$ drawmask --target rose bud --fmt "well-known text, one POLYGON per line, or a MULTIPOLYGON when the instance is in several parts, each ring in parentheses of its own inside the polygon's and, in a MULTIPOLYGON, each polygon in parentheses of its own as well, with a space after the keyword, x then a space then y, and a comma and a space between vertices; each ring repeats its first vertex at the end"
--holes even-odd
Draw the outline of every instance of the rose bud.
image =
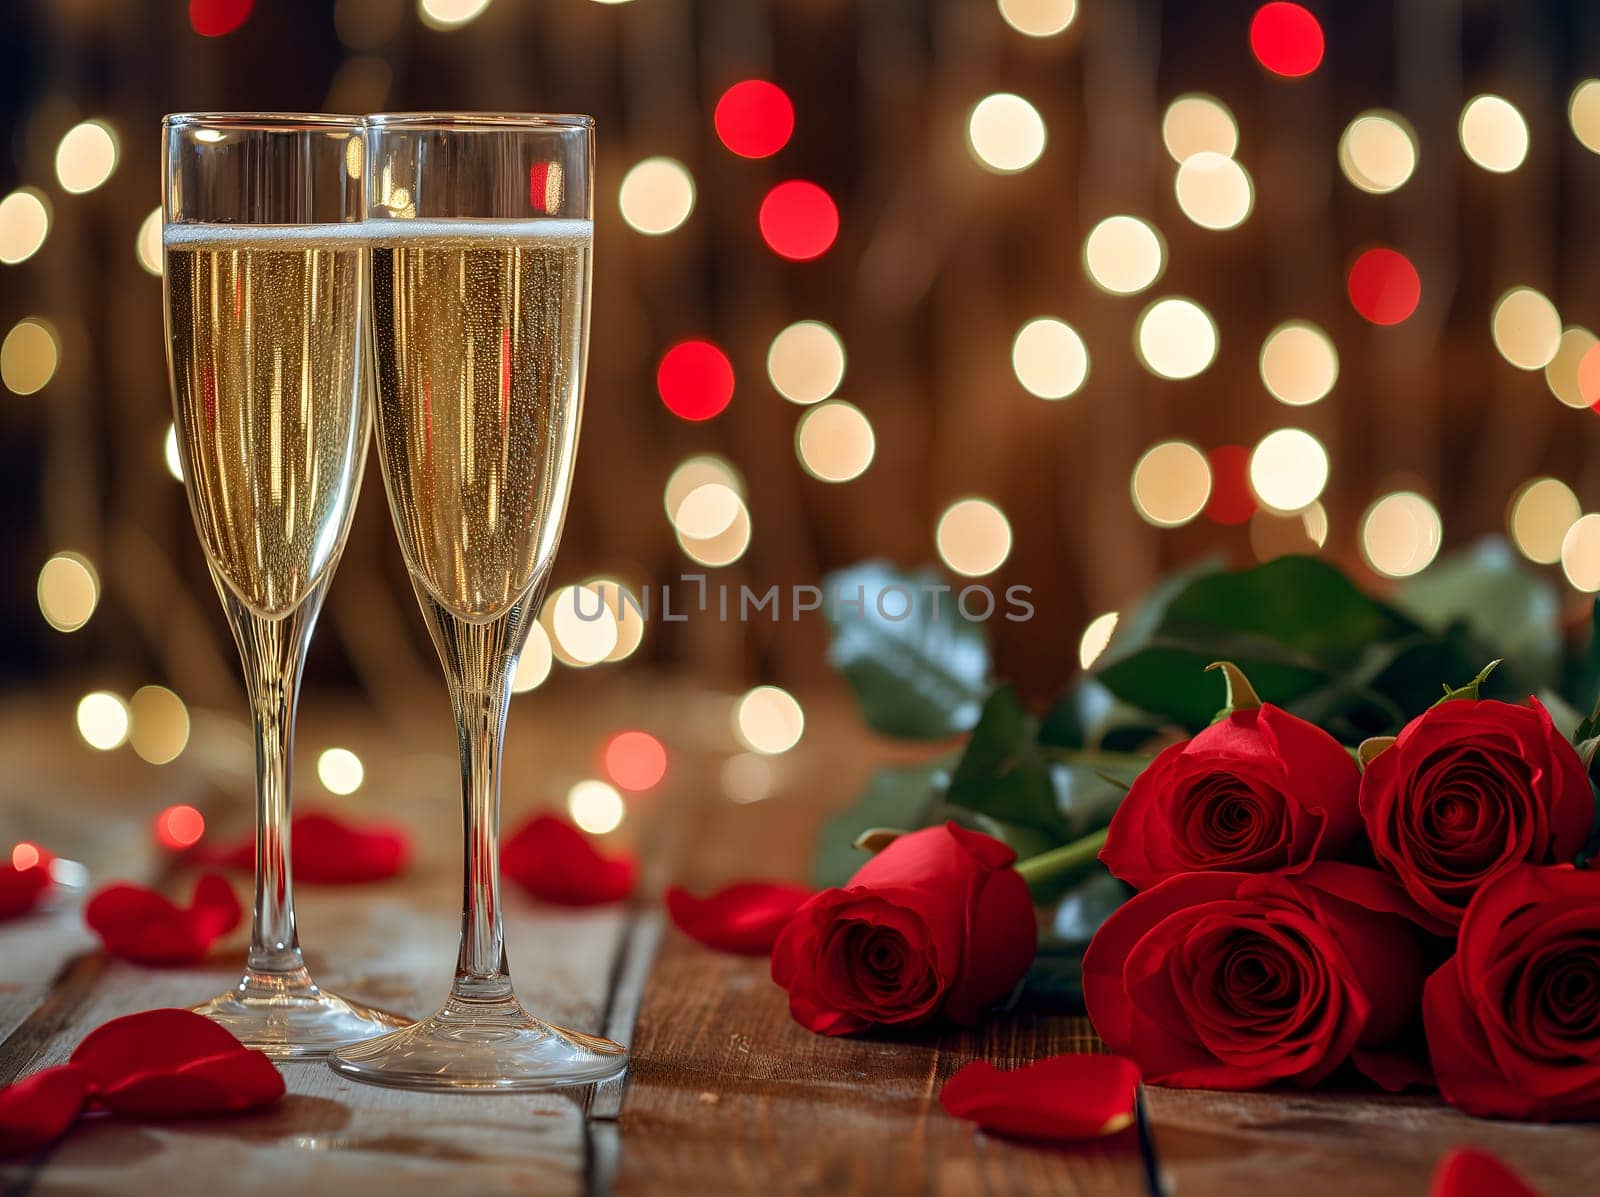
POLYGON ((1471 1114, 1537 1120, 1600 1118, 1600 873, 1572 868, 1519 865, 1504 872, 1474 897, 1460 926, 1457 953, 1426 982, 1423 1005, 1424 1026, 1441 1093, 1453 1104, 1471 1114))
POLYGON ((1356 840, 1362 827, 1357 802, 1360 772, 1352 756, 1328 733, 1278 707, 1260 703, 1233 666, 1224 666, 1229 672, 1229 713, 1193 738, 1165 749, 1138 775, 1112 819, 1100 858, 1112 873, 1140 891, 1180 873, 1204 870, 1298 872, 1317 860, 1338 858, 1356 840))
POLYGON ((1520 863, 1570 863, 1587 839, 1596 804, 1591 786, 1577 754, 1554 727, 1544 707, 1533 699, 1527 707, 1497 701, 1462 698, 1442 702, 1411 721, 1392 744, 1370 760, 1361 779, 1360 805, 1374 853, 1382 866, 1396 877, 1420 906, 1447 928, 1458 924, 1469 902, 1482 885, 1520 863))
POLYGON ((890 1025, 907 1026, 942 1017, 959 1024, 975 1024, 985 1009, 1010 993, 1031 964, 1035 951, 1036 923, 1026 884, 1011 867, 1014 851, 998 840, 951 823, 901 835, 864 864, 845 887, 816 894, 799 907, 773 945, 772 978, 789 993, 791 1014, 800 1024, 817 1033, 842 1035, 890 1025))
POLYGON ((1084 960, 1084 993, 1090 1019, 1110 1051, 1133 1058, 1149 1083, 1239 1090, 1289 1081, 1309 1087, 1349 1059, 1379 1080, 1397 1074, 1390 1054, 1403 1047, 1402 1033, 1415 1017, 1423 976, 1420 935, 1411 918, 1415 910, 1398 886, 1376 870, 1323 861, 1297 875, 1206 872, 1179 875, 1135 896, 1111 916, 1092 940, 1084 960))

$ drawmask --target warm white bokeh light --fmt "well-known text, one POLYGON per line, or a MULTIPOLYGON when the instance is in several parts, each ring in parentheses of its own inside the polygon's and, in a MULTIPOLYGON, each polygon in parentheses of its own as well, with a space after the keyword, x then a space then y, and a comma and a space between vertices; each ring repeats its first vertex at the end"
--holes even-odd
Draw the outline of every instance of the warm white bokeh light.
POLYGON ((1089 359, 1083 340, 1071 326, 1056 318, 1042 317, 1030 321, 1019 330, 1012 345, 1012 366, 1019 383, 1032 394, 1042 399, 1055 400, 1072 395, 1082 387, 1089 373, 1089 359))
POLYGON ((1281 402, 1295 406, 1312 404, 1324 398, 1337 382, 1339 367, 1338 354, 1331 340, 1322 329, 1309 321, 1295 320, 1280 325, 1271 332, 1263 343, 1259 363, 1261 377, 1268 392, 1281 402))
POLYGON ((1079 658, 1081 669, 1088 670, 1106 649, 1116 628, 1119 616, 1119 612, 1111 611, 1095 617, 1086 627, 1080 639, 1079 650, 1079 658))
POLYGON ((542 623, 536 620, 532 625, 511 684, 512 693, 524 693, 534 690, 549 677, 553 664, 553 654, 549 635, 542 623))
POLYGON ((63 137, 57 149, 55 164, 57 179, 64 190, 76 194, 86 193, 102 185, 115 170, 118 158, 118 147, 115 135, 108 123, 98 120, 89 120, 74 126, 63 137))
POLYGON ((967 130, 969 147, 975 158, 988 169, 998 173, 1016 173, 1033 165, 1043 153, 1047 138, 1044 122, 1034 106, 1018 95, 998 93, 986 97, 975 105, 970 115, 967 130))
POLYGON ((184 751, 190 737, 190 718, 187 708, 179 696, 168 688, 157 685, 146 685, 134 692, 128 703, 131 723, 129 741, 135 753, 148 763, 159 765, 170 763, 184 751))
POLYGON ((727 530, 711 538, 697 539, 678 533, 677 538, 681 549, 693 561, 709 568, 719 568, 727 566, 739 560, 748 548, 752 533, 752 524, 747 507, 741 504, 737 517, 727 530))
POLYGON ((682 163, 670 157, 658 156, 640 161, 625 174, 619 190, 619 206, 625 222, 636 231, 650 235, 664 235, 680 227, 692 212, 695 200, 695 186, 691 175, 682 163))
POLYGON ((1396 578, 1414 575, 1432 563, 1439 550, 1442 538, 1442 526, 1439 514, 1434 504, 1421 495, 1407 491, 1388 494, 1378 499, 1368 508, 1361 521, 1360 534, 1361 552, 1368 563, 1377 573, 1396 578))
POLYGON ((1540 564, 1553 564, 1561 560, 1563 539, 1582 513, 1579 500, 1567 484, 1553 477, 1539 477, 1530 480, 1517 490, 1508 507, 1507 525, 1512 541, 1520 552, 1530 560, 1540 564))
POLYGON ((1516 107, 1502 97, 1491 95, 1479 95, 1468 102, 1462 112, 1459 124, 1460 141, 1468 157, 1483 169, 1496 173, 1505 173, 1516 170, 1525 159, 1529 148, 1529 131, 1525 120, 1516 107))
POLYGON ((605 659, 606 664, 621 661, 632 655, 642 643, 645 629, 644 610, 633 587, 614 577, 600 576, 589 580, 588 584, 598 590, 615 619, 617 627, 617 642, 605 659))
POLYGON ((1249 466, 1250 483, 1258 499, 1266 506, 1276 511, 1288 513, 1301 510, 1319 498, 1327 483, 1329 472, 1329 460, 1326 450, 1317 438, 1303 430, 1287 428, 1267 434, 1257 445, 1251 455, 1249 466))
POLYGON ((960 500, 950 505, 939 518, 934 536, 939 558, 953 572, 970 577, 984 576, 1000 568, 1009 556, 1013 541, 1010 523, 999 507, 987 499, 974 497, 960 500))
POLYGON ((48 322, 30 317, 21 321, 12 328, 0 345, 0 380, 11 393, 24 396, 36 393, 49 383, 56 373, 60 360, 60 348, 56 334, 48 322))
POLYGON ((437 30, 449 30, 462 27, 478 17, 489 7, 491 0, 418 0, 419 16, 424 25, 437 30))
POLYGON ((1547 385, 1553 395, 1564 405, 1575 408, 1589 407, 1595 396, 1585 400, 1580 369, 1584 356, 1600 342, 1600 338, 1585 328, 1573 326, 1562 331, 1556 352, 1544 370, 1547 385))
POLYGON ((1167 107, 1162 124, 1163 143, 1173 159, 1180 163, 1197 153, 1208 152, 1231 156, 1236 152, 1238 144, 1238 126, 1230 110, 1217 98, 1201 93, 1190 93, 1178 97, 1167 107))
POLYGON ((1167 297, 1152 303, 1140 316, 1137 327, 1136 346, 1141 360, 1150 371, 1164 378, 1178 380, 1192 377, 1204 371, 1214 360, 1218 347, 1217 329, 1209 314, 1194 301, 1179 297, 1167 297))
POLYGON ((669 522, 676 524, 679 511, 688 495, 699 487, 711 483, 719 483, 729 488, 742 499, 744 494, 743 480, 729 462, 715 455, 703 454, 687 458, 676 467, 666 483, 663 494, 663 503, 669 522))
POLYGON ((1584 515, 1572 524, 1563 538, 1560 558, 1563 570, 1569 582, 1574 588, 1587 593, 1600 592, 1600 514, 1591 513, 1584 515))
POLYGON ((743 509, 743 502, 738 493, 723 482, 707 482, 690 491, 680 504, 672 522, 679 533, 691 539, 702 540, 718 536, 732 526, 743 509))
POLYGON ((845 369, 844 345, 836 331, 821 321, 805 320, 788 326, 773 339, 767 357, 768 376, 773 386, 784 398, 799 404, 814 404, 831 396, 841 384, 845 369))
POLYGON ((356 753, 344 747, 332 747, 322 752, 317 759, 317 775, 323 787, 335 795, 348 795, 359 789, 363 783, 365 775, 364 765, 356 753))
POLYGON ((130 718, 126 704, 116 695, 103 690, 85 695, 79 702, 76 711, 77 728, 83 739, 93 748, 103 751, 115 749, 125 742, 129 733, 130 718))
POLYGON ((99 599, 99 580, 91 562, 86 557, 74 552, 60 552, 48 559, 40 570, 37 582, 37 599, 41 613, 48 624, 57 631, 72 632, 84 626, 93 615, 99 599))
POLYGON ((1524 370, 1542 369, 1554 359, 1559 348, 1562 331, 1559 313, 1551 301, 1539 292, 1529 287, 1517 287, 1506 292, 1496 303, 1491 320, 1492 335, 1496 348, 1510 364, 1524 370))
POLYGON ((1130 486, 1134 506, 1143 520, 1158 527, 1177 527, 1192 521, 1203 510, 1211 494, 1212 476, 1207 456, 1195 445, 1182 441, 1168 441, 1154 445, 1141 456, 1131 475, 1130 486))
POLYGON ((767 755, 775 755, 788 751, 798 743, 804 732, 804 714, 797 700, 782 688, 764 684, 749 691, 736 703, 734 715, 734 732, 741 744, 751 751, 767 755))
POLYGON ((724 761, 719 773, 720 786, 730 799, 742 805, 769 799, 775 788, 776 780, 772 761, 764 755, 753 752, 740 752, 724 761))
POLYGON ((796 430, 796 452, 802 467, 820 481, 839 483, 856 479, 869 467, 875 454, 876 442, 874 431, 865 414, 851 404, 838 400, 831 400, 809 409, 801 418, 796 430))
POLYGON ((1568 109, 1569 120, 1574 134, 1582 145, 1593 152, 1600 153, 1600 79, 1586 79, 1578 84, 1571 94, 1568 109))
POLYGON ((1409 123, 1395 111, 1371 110, 1358 116, 1344 129, 1337 151, 1339 165, 1346 178, 1359 189, 1374 194, 1384 194, 1396 190, 1408 181, 1416 168, 1418 157, 1417 138, 1409 123))
POLYGON ((164 464, 170 476, 175 480, 181 483, 183 479, 183 471, 182 460, 176 432, 175 424, 169 424, 164 440, 163 452, 164 464))
POLYGON ((1161 236, 1150 223, 1130 215, 1114 215, 1098 222, 1086 237, 1084 248, 1084 265, 1090 279, 1098 288, 1113 294, 1126 295, 1142 291, 1154 283, 1164 268, 1165 248, 1161 236))
POLYGON ((621 793, 608 783, 597 779, 587 779, 574 784, 567 794, 567 810, 574 824, 587 833, 598 835, 609 833, 621 825, 627 812, 621 793))
POLYGON ((1253 187, 1248 173, 1235 159, 1213 151, 1202 151, 1184 158, 1178 169, 1175 182, 1175 193, 1180 208, 1189 219, 1201 227, 1219 231, 1234 228, 1245 220, 1253 206, 1253 187))
POLYGON ((137 232, 135 242, 135 255, 141 267, 151 274, 160 277, 163 269, 162 213, 159 206, 148 214, 137 232))
POLYGON ((1077 14, 1078 0, 998 0, 999 15, 1016 31, 1032 37, 1046 37, 1061 33, 1071 25, 1077 14))
POLYGON ((13 265, 27 260, 42 246, 50 228, 50 210, 47 198, 34 188, 24 187, 11 192, 0 203, 0 262, 13 265))
POLYGON ((549 613, 547 629, 551 634, 553 648, 563 661, 579 666, 591 666, 604 661, 618 645, 618 625, 614 612, 596 588, 587 584, 560 587, 547 598, 546 609, 549 613))

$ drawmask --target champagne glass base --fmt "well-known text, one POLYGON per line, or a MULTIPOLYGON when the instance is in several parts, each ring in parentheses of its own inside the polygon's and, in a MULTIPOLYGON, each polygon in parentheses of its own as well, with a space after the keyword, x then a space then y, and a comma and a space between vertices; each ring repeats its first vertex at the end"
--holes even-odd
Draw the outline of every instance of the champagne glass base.
POLYGON ((223 1026, 247 1047, 259 1050, 274 1059, 319 1059, 338 1047, 382 1035, 409 1024, 411 1019, 318 989, 313 983, 302 986, 264 986, 247 977, 241 985, 191 1009, 223 1026))
POLYGON ((620 1076, 629 1062, 626 1049, 611 1041, 554 1026, 530 1016, 513 996, 493 1001, 470 1001, 453 995, 437 1014, 400 1030, 341 1048, 328 1056, 334 1072, 367 1083, 413 1090, 523 1092, 594 1083, 620 1076))

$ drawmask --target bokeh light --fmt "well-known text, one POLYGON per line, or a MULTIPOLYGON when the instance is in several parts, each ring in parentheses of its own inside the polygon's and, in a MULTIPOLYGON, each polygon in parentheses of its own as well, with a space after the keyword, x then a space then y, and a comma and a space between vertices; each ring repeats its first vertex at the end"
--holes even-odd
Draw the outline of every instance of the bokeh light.
POLYGON ((1012 366, 1019 383, 1030 393, 1040 398, 1054 400, 1072 395, 1083 386, 1089 371, 1089 359, 1083 340, 1071 326, 1056 318, 1042 317, 1030 321, 1019 330, 1012 345, 1012 366))
POLYGON ((162 215, 160 207, 155 207, 141 224, 135 239, 135 255, 141 267, 151 274, 159 277, 163 271, 162 215))
POLYGON ((1553 564, 1561 560, 1563 539, 1582 513, 1579 500, 1567 484, 1553 477, 1536 477, 1523 484, 1514 494, 1508 506, 1507 525, 1512 542, 1526 558, 1540 564, 1553 564))
POLYGON ((773 685, 762 685, 749 690, 736 704, 733 727, 736 737, 750 751, 767 755, 780 754, 793 748, 802 737, 805 723, 803 711, 797 700, 785 690, 773 685))
POLYGON ((604 781, 596 779, 585 779, 573 785, 567 794, 567 808, 572 821, 585 832, 596 835, 603 835, 615 830, 623 822, 626 812, 624 800, 616 788, 604 781))
POLYGON ((782 149, 792 134, 796 117, 793 104, 784 90, 769 81, 753 79, 736 83, 724 92, 714 109, 713 122, 719 138, 728 149, 739 156, 755 159, 767 157, 782 149))
POLYGON ((41 613, 48 624, 57 631, 70 632, 83 627, 93 615, 99 599, 99 580, 92 564, 86 557, 74 552, 60 552, 47 559, 40 571, 37 582, 37 599, 41 613))
POLYGON ((1600 514, 1590 513, 1573 522, 1564 536, 1560 556, 1563 571, 1571 585, 1580 591, 1588 593, 1600 592, 1600 514))
POLYGON ((1243 445, 1223 444, 1212 448, 1207 455, 1211 476, 1211 491, 1204 509, 1205 517, 1219 525, 1232 526, 1246 523, 1258 509, 1248 476, 1251 451, 1243 445))
POLYGON ((767 372, 772 385, 784 398, 799 404, 817 403, 833 394, 842 383, 846 362, 843 344, 835 329, 817 320, 805 320, 791 324, 774 337, 767 355, 767 372))
POLYGON ((1173 100, 1164 113, 1162 128, 1163 143, 1173 159, 1180 163, 1198 153, 1209 152, 1231 157, 1237 150, 1239 136, 1237 123, 1230 110, 1218 98, 1202 93, 1187 93, 1173 100))
POLYGON ((1133 469, 1130 482, 1131 495, 1136 511, 1145 521, 1158 527, 1170 528, 1187 524, 1198 516, 1205 507, 1211 494, 1212 480, 1208 458, 1197 446, 1184 441, 1166 441, 1154 445, 1141 456, 1133 469))
POLYGON ((23 262, 37 252, 48 235, 50 224, 50 206, 44 194, 31 187, 24 187, 13 191, 0 200, 0 262, 13 265, 23 262))
POLYGON ((1071 25, 1077 14, 1078 0, 998 0, 999 13, 1009 26, 1017 31, 1031 37, 1046 37, 1061 33, 1071 25))
POLYGON ((1084 265, 1091 282, 1108 293, 1123 295, 1138 293, 1153 284, 1159 277, 1164 267, 1165 249, 1161 236, 1152 225, 1132 215, 1114 215, 1097 222, 1084 241, 1084 265))
POLYGON ((334 795, 349 795, 358 790, 363 783, 365 775, 364 765, 358 755, 350 749, 339 747, 332 747, 322 751, 317 760, 317 775, 324 788, 334 795))
POLYGON ((663 490, 663 506, 669 521, 676 527, 680 510, 687 496, 700 487, 712 483, 721 483, 743 499, 744 492, 743 480, 731 464, 721 457, 703 453, 684 460, 673 470, 663 490))
POLYGON ((189 848, 200 841, 204 835, 206 823, 202 813, 191 805, 178 804, 167 807, 158 814, 153 823, 154 836, 160 845, 170 850, 181 850, 189 848))
POLYGON ((796 429, 796 450, 799 461, 807 473, 821 481, 835 483, 850 481, 860 476, 870 465, 875 454, 876 440, 870 421, 857 407, 840 400, 830 400, 806 410, 796 429))
POLYGON ((1203 151, 1186 157, 1179 166, 1175 182, 1175 193, 1180 208, 1191 221, 1204 228, 1219 231, 1236 227, 1246 219, 1253 205, 1253 188, 1248 174, 1235 159, 1218 153, 1203 151))
POLYGON ((632 655, 639 647, 644 637, 645 625, 643 610, 634 588, 614 577, 599 576, 590 580, 590 584, 599 591, 616 622, 617 630, 617 643, 605 659, 606 664, 621 661, 632 655))
POLYGON ((769 798, 774 791, 776 780, 772 761, 762 754, 751 752, 740 752, 724 761, 719 773, 720 786, 731 800, 743 804, 753 803, 769 798))
POLYGON ((477 18, 489 7, 491 0, 418 0, 418 11, 423 24, 437 30, 450 30, 462 27, 477 18))
POLYGON ((1484 169, 1496 173, 1505 173, 1516 170, 1525 159, 1529 148, 1529 131, 1525 120, 1516 107, 1500 96, 1486 94, 1475 97, 1464 106, 1459 123, 1460 142, 1469 159, 1484 169))
POLYGON ((1587 407, 1600 398, 1600 389, 1586 397, 1582 368, 1585 357, 1600 341, 1591 331, 1580 327, 1569 327, 1561 333, 1556 352, 1545 368, 1546 383, 1552 394, 1564 405, 1575 408, 1587 407))
POLYGON ((1421 296, 1421 281, 1416 269, 1404 255, 1393 249, 1377 247, 1365 251, 1354 260, 1347 279, 1347 291, 1353 307, 1364 318, 1375 324, 1387 326, 1401 323, 1416 310, 1421 296))
POLYGON ((188 13, 191 26, 196 33, 204 37, 221 37, 239 28, 249 17, 254 6, 254 0, 189 0, 188 13))
POLYGON ((1581 144, 1593 152, 1600 153, 1600 79, 1585 79, 1574 88, 1569 101, 1568 115, 1573 132, 1581 144))
POLYGON ((1438 510, 1427 498, 1413 492, 1406 491, 1383 495, 1368 508, 1361 521, 1360 542, 1363 556, 1374 571, 1389 577, 1406 577, 1416 574, 1432 563, 1439 550, 1442 537, 1442 526, 1438 510))
POLYGON ((718 536, 733 525, 744 507, 741 496, 727 484, 720 482, 707 482, 690 491, 683 499, 672 518, 672 522, 677 531, 690 539, 703 540, 718 536))
POLYGON ((1204 371, 1214 360, 1218 347, 1218 331, 1209 314, 1194 301, 1180 297, 1168 297, 1153 302, 1141 315, 1137 324, 1136 345, 1141 361, 1151 372, 1168 379, 1179 380, 1192 377, 1204 371))
POLYGON ((1327 483, 1329 472, 1329 460, 1326 450, 1317 438, 1303 430, 1288 428, 1268 433, 1257 445, 1251 455, 1249 473, 1252 488, 1262 504, 1279 512, 1290 513, 1303 509, 1319 498, 1327 483))
POLYGON ((128 735, 130 724, 128 708, 121 698, 107 691, 97 691, 85 695, 79 702, 76 709, 76 721, 79 734, 93 748, 104 751, 115 749, 124 743, 128 735))
POLYGON ((21 841, 13 845, 10 855, 10 863, 12 868, 19 871, 26 871, 37 866, 44 857, 37 845, 25 841, 21 841))
POLYGON ((1119 614, 1116 610, 1097 615, 1086 627, 1080 639, 1078 654, 1081 669, 1089 670, 1108 646, 1117 625, 1119 614))
POLYGON ((1270 333, 1263 344, 1259 361, 1260 374, 1264 385, 1273 397, 1286 404, 1300 406, 1318 402, 1329 393, 1337 381, 1339 368, 1338 354, 1331 340, 1323 330, 1309 321, 1293 320, 1281 324, 1270 333))
POLYGON ((819 257, 833 245, 839 230, 839 212, 831 196, 817 184, 803 180, 788 180, 773 187, 762 201, 758 215, 759 228, 764 241, 773 252, 791 261, 807 261, 819 257))
POLYGON ((177 438, 175 424, 169 423, 164 439, 163 454, 165 467, 172 478, 181 483, 183 479, 183 470, 181 454, 177 438))
POLYGON ((1003 511, 993 502, 985 498, 971 497, 953 502, 941 515, 936 525, 935 542, 940 560, 953 572, 969 577, 980 577, 997 571, 1009 556, 1013 541, 1011 526, 1003 511))
POLYGON ((1373 194, 1383 194, 1395 191, 1410 179, 1417 165, 1418 151, 1416 135, 1409 123, 1397 113, 1384 110, 1372 110, 1358 115, 1344 130, 1338 145, 1338 162, 1345 177, 1357 188, 1373 194))
POLYGON ((524 693, 534 690, 548 678, 553 666, 553 654, 549 635, 542 623, 535 621, 531 625, 528 638, 521 655, 511 685, 512 693, 524 693))
POLYGON ((157 685, 146 685, 135 691, 128 703, 131 726, 129 741, 135 753, 148 763, 158 765, 170 763, 184 751, 190 736, 190 717, 186 706, 178 695, 168 688, 157 685))
POLYGON ((696 422, 713 418, 727 407, 734 394, 735 378, 731 363, 723 351, 709 341, 691 340, 674 345, 662 358, 657 369, 657 388, 663 402, 674 414, 687 421, 696 422))
POLYGON ((1300 77, 1312 73, 1322 61, 1325 45, 1323 30, 1314 15, 1301 5, 1283 0, 1275 0, 1259 8, 1251 21, 1249 36, 1251 48, 1259 62, 1269 71, 1287 77, 1300 77))
POLYGON ((1559 313, 1549 299, 1531 287, 1516 287, 1504 293, 1496 303, 1491 320, 1492 336, 1497 349, 1508 363, 1520 369, 1531 370, 1544 369, 1555 357, 1560 345, 1562 330, 1559 313))
POLYGON ((1046 129, 1042 118, 1035 107, 1022 97, 1008 93, 995 93, 979 101, 970 112, 967 131, 969 148, 977 161, 986 168, 996 173, 1008 174, 1022 171, 1033 165, 1043 153, 1047 140, 1046 129))
POLYGON ((752 525, 748 510, 742 503, 737 516, 727 530, 711 538, 699 539, 686 536, 680 531, 677 535, 678 543, 685 554, 698 564, 711 568, 722 568, 740 559, 748 548, 752 533, 752 525))
POLYGON ((560 587, 546 599, 544 613, 554 652, 565 662, 582 668, 604 662, 617 646, 619 632, 615 613, 597 588, 591 584, 579 584, 560 587))
POLYGON ((57 179, 64 190, 76 194, 86 193, 100 187, 115 170, 118 158, 118 146, 114 132, 105 121, 91 120, 76 125, 65 134, 58 146, 55 162, 57 179))
POLYGON ((619 189, 619 207, 624 220, 633 230, 649 235, 663 235, 678 229, 692 213, 695 200, 695 186, 692 176, 682 163, 670 157, 658 156, 642 160, 626 172, 619 189))
POLYGON ((0 345, 0 381, 14 394, 25 396, 36 393, 49 383, 56 373, 60 359, 59 343, 52 327, 41 319, 31 317, 23 320, 13 327, 0 345))
POLYGON ((602 754, 603 767, 613 783, 622 789, 634 792, 646 791, 657 785, 665 775, 667 767, 667 753, 661 741, 650 733, 640 730, 627 730, 615 734, 606 741, 602 754))

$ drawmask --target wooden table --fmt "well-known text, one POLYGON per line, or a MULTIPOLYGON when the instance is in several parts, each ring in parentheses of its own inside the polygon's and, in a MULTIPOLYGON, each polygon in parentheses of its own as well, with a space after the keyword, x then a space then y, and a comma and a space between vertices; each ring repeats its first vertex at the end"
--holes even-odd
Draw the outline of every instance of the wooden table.
MULTIPOLYGON (((564 912, 507 895, 509 948, 519 990, 530 1009, 574 1028, 603 1032, 631 1045, 634 1062, 625 1083, 535 1096, 420 1096, 347 1082, 316 1063, 284 1066, 290 1095, 271 1111, 233 1119, 143 1124, 88 1120, 40 1157, 0 1163, 0 1194, 336 1193, 427 1194, 1026 1194, 1423 1194, 1432 1164, 1450 1146, 1474 1142, 1500 1154, 1549 1196, 1600 1191, 1600 1128, 1544 1128, 1469 1119, 1428 1099, 1285 1093, 1238 1095, 1145 1088, 1141 1124, 1103 1142, 1054 1149, 993 1140, 942 1114, 936 1096, 949 1073, 977 1056, 1007 1067, 1049 1054, 1098 1046, 1085 1020, 1027 1015, 996 1018, 974 1032, 840 1040, 810 1035, 793 1023, 763 961, 712 954, 666 929, 655 899, 669 879, 704 888, 743 876, 804 876, 811 833, 893 749, 865 737, 847 708, 827 695, 807 699, 808 731, 800 749, 773 761, 773 797, 740 805, 721 792, 717 771, 730 752, 728 699, 634 678, 565 694, 536 692, 515 705, 505 793, 508 826, 594 771, 599 741, 617 727, 649 727, 669 743, 670 774, 657 793, 636 801, 617 841, 631 840, 647 864, 634 905, 564 912)), ((396 818, 416 831, 417 860, 401 879, 373 886, 300 887, 301 933, 315 973, 326 985, 421 1016, 444 994, 455 955, 458 901, 453 740, 441 697, 421 697, 416 727, 383 727, 354 707, 309 704, 301 723, 302 800, 318 796, 310 764, 332 742, 354 747, 367 762, 367 783, 354 798, 319 800, 360 819, 396 818)), ((215 831, 247 830, 248 742, 227 715, 197 719, 195 740, 177 766, 148 768, 127 753, 93 754, 72 736, 70 694, 0 705, 0 843, 32 838, 85 863, 96 881, 137 877, 187 893, 189 877, 149 842, 147 819, 168 802, 189 801, 207 810, 215 831)), ((242 957, 242 931, 200 968, 153 971, 104 959, 81 924, 80 897, 0 928, 0 1082, 63 1059, 90 1028, 117 1014, 199 1000, 233 981, 242 957)))

